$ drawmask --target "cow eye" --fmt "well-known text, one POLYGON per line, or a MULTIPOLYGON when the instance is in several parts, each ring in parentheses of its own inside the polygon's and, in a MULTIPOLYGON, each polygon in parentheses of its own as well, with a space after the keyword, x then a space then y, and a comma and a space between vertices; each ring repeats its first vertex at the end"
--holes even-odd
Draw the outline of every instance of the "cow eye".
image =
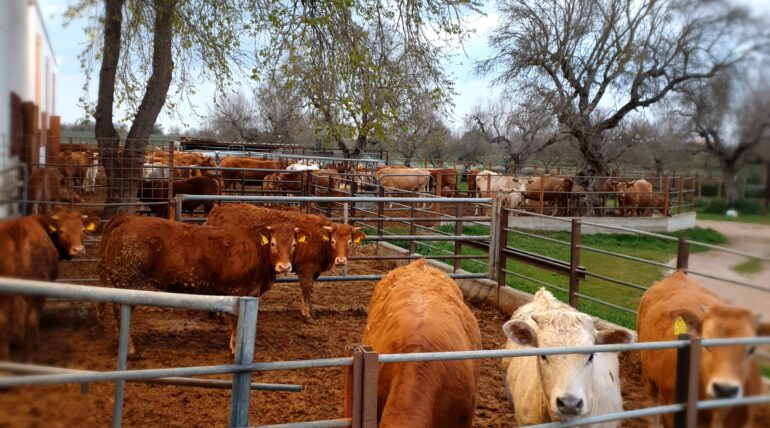
POLYGON ((589 359, 588 357, 587 364, 585 365, 591 364, 593 362, 595 354, 591 353, 593 354, 590 354, 589 359))
POLYGON ((540 360, 544 362, 547 362, 547 356, 545 355, 540 355, 540 360))
POLYGON ((756 350, 756 347, 754 346, 750 346, 747 351, 747 355, 750 356, 754 354, 756 350))

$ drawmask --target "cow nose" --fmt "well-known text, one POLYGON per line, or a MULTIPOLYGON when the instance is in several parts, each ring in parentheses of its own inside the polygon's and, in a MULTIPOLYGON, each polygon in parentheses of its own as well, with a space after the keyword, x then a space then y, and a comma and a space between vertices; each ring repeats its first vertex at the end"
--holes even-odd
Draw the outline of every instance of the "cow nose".
POLYGON ((347 261, 347 258, 345 257, 338 257, 336 258, 335 259, 335 265, 338 266, 342 266, 346 265, 347 261))
POLYGON ((284 264, 280 264, 280 263, 276 265, 276 270, 278 273, 282 273, 291 271, 291 263, 284 264))
POLYGON ((560 413, 564 415, 578 415, 582 412, 583 406, 583 400, 579 398, 572 395, 565 395, 557 398, 556 401, 557 407, 560 413))
POLYGON ((713 382, 713 388, 714 394, 716 398, 735 398, 739 395, 740 391, 740 386, 733 383, 725 383, 713 382))
POLYGON ((71 257, 72 256, 82 253, 85 251, 85 247, 82 245, 77 245, 72 247, 71 248, 69 253, 71 257))

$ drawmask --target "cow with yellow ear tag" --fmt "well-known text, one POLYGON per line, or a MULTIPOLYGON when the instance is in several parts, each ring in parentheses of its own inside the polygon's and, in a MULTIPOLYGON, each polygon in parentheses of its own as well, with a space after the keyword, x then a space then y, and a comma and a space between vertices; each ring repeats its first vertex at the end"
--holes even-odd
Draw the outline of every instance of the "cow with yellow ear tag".
POLYGON ((243 227, 264 227, 268 225, 286 224, 307 229, 306 237, 298 236, 296 249, 291 262, 292 271, 298 275, 302 293, 301 312, 306 319, 312 319, 311 299, 313 283, 322 272, 330 271, 335 267, 342 269, 346 268, 352 244, 362 244, 364 236, 360 228, 333 222, 318 216, 277 210, 243 204, 229 204, 216 207, 209 216, 206 224, 213 225, 237 224, 243 227))
MULTIPOLYGON (((53 281, 57 279, 60 260, 68 260, 86 250, 83 244, 83 231, 94 227, 92 221, 85 224, 79 213, 61 210, 47 216, 39 216, 35 215, 12 220, 0 221, 0 276, 47 281, 53 281)), ((37 340, 38 323, 44 302, 43 298, 0 294, 0 360, 8 358, 11 337, 21 338, 26 360, 31 360, 37 340), (10 325, 11 320, 15 320, 14 325, 10 325)))

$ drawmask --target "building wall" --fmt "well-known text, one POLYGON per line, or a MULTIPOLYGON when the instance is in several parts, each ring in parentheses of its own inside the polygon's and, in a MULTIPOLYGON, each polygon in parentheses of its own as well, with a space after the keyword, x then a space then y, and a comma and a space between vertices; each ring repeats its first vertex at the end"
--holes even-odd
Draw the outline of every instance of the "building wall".
MULTIPOLYGON (((0 172, 4 168, 14 165, 19 161, 16 157, 11 158, 10 138, 11 122, 10 97, 11 93, 17 94, 23 102, 32 102, 37 105, 41 114, 37 117, 39 129, 47 129, 50 115, 55 114, 55 87, 56 63, 54 52, 49 42, 42 17, 35 0, 0 0, 0 65, 0 130, 0 172)), ((0 193, 6 193, 13 180, 17 180, 14 174, 0 173, 0 193)), ((0 218, 9 215, 7 207, 0 205, 0 218)), ((45 149, 41 147, 41 159, 45 159, 45 149)), ((8 195, 2 194, 0 200, 8 195)))

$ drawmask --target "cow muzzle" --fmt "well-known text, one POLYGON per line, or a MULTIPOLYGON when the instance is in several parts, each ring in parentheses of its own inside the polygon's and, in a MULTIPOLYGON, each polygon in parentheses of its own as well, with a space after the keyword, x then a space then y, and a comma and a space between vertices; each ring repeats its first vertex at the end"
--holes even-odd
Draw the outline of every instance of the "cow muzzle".
POLYGON ((284 264, 278 263, 275 268, 276 272, 281 273, 287 273, 291 271, 292 267, 291 263, 284 264))
POLYGON ((347 258, 345 257, 339 257, 335 258, 335 266, 339 267, 346 266, 347 262, 347 258))
POLYGON ((570 394, 566 394, 556 399, 556 406, 560 414, 566 417, 572 417, 580 415, 584 412, 584 400, 581 398, 570 394))
POLYGON ((69 253, 70 256, 74 256, 85 252, 85 247, 81 244, 82 245, 77 245, 70 248, 69 253))
POLYGON ((707 387, 707 395, 711 398, 721 399, 738 398, 742 396, 742 388, 741 384, 733 381, 721 380, 712 380, 707 387))

